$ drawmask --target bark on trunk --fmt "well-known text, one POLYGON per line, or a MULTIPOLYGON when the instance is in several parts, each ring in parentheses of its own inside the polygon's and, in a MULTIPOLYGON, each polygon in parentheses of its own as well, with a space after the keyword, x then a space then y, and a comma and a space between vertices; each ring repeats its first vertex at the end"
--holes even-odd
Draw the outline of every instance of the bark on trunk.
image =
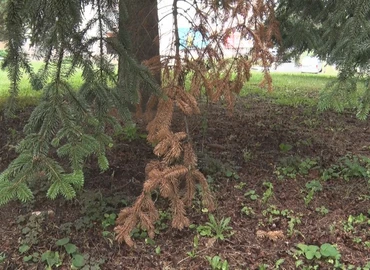
MULTIPOLYGON (((128 18, 124 19, 124 15, 120 13, 119 28, 124 29, 129 32, 129 38, 131 42, 130 51, 135 54, 139 62, 155 59, 154 65, 160 67, 159 48, 159 37, 157 4, 157 0, 120 0, 120 12, 122 12, 121 5, 125 5, 128 12, 128 18)), ((146 105, 151 93, 144 84, 140 86, 141 104, 142 111, 145 111, 146 105)), ((161 74, 159 68, 154 74, 156 80, 160 85, 161 81, 161 74)), ((120 33, 118 37, 120 41, 125 40, 125 38, 120 33)), ((121 80, 124 75, 121 73, 119 68, 119 77, 121 80)), ((120 67, 123 60, 125 59, 119 59, 119 67, 120 67)))

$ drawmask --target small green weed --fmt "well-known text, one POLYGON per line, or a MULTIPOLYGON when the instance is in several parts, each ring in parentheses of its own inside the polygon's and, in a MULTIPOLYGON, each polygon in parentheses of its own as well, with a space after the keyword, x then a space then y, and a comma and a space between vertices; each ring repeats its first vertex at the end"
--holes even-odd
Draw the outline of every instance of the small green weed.
POLYGON ((354 178, 361 178, 370 179, 370 158, 363 156, 350 155, 346 155, 338 160, 337 164, 335 164, 330 167, 323 172, 322 177, 323 180, 328 180, 333 179, 342 178, 347 181, 354 178))
POLYGON ((195 237, 194 235, 193 245, 193 249, 191 251, 187 252, 187 255, 191 258, 195 258, 197 255, 197 250, 199 246, 199 239, 197 235, 195 237))
MULTIPOLYGON (((112 196, 105 196, 100 192, 89 192, 87 191, 80 194, 78 203, 81 205, 80 211, 81 217, 75 220, 72 225, 76 230, 88 229, 93 227, 94 222, 101 222, 104 229, 110 226, 108 224, 114 225, 113 220, 113 216, 116 214, 108 214, 117 212, 117 209, 127 206, 127 202, 123 199, 124 195, 117 193, 112 196)), ((71 228, 71 223, 64 225, 67 230, 71 228)))
POLYGON ((168 227, 167 221, 171 219, 171 215, 170 213, 166 211, 161 211, 160 209, 159 214, 159 219, 156 221, 155 226, 156 227, 155 231, 158 235, 160 232, 161 231, 166 230, 168 227))
POLYGON ((343 222, 343 227, 344 231, 349 232, 355 232, 356 230, 356 226, 365 225, 370 225, 370 220, 367 216, 362 213, 356 216, 350 215, 349 216, 346 222, 343 222))
POLYGON ((267 270, 269 266, 269 265, 262 263, 264 264, 259 264, 258 266, 258 270, 267 270))
POLYGON ((277 209, 275 205, 270 205, 268 208, 262 211, 263 216, 264 216, 268 218, 268 224, 272 224, 273 223, 281 217, 279 216, 286 217, 289 212, 289 210, 285 210, 281 211, 277 209))
POLYGON ((316 168, 318 163, 317 162, 315 159, 307 158, 305 158, 299 163, 298 168, 299 174, 303 175, 307 175, 311 169, 312 169, 316 168))
POLYGON ((131 142, 140 138, 141 136, 139 135, 137 127, 135 123, 129 123, 124 126, 123 131, 124 139, 129 141, 130 142, 131 142))
POLYGON ((35 245, 39 243, 39 236, 42 234, 43 230, 43 223, 48 217, 45 215, 31 215, 28 217, 24 215, 20 215, 17 219, 18 226, 21 230, 22 234, 23 238, 22 236, 21 244, 29 246, 35 245))
POLYGON ((266 180, 263 184, 263 186, 265 186, 267 188, 265 192, 263 193, 262 197, 262 201, 263 203, 267 203, 269 199, 273 196, 274 192, 273 194, 273 184, 271 182, 267 181, 266 180))
POLYGON ((111 230, 108 230, 109 228, 115 225, 115 221, 117 217, 118 216, 114 213, 110 213, 112 214, 105 213, 104 215, 104 219, 102 221, 102 226, 103 230, 102 234, 104 238, 108 241, 110 246, 111 246, 112 248, 115 235, 111 230))
POLYGON ((26 244, 22 244, 19 248, 20 249, 18 249, 21 254, 23 254, 27 252, 30 248, 30 246, 26 244))
POLYGON ((88 254, 83 254, 83 259, 84 257, 85 265, 80 269, 83 270, 100 270, 101 268, 100 266, 104 264, 106 260, 106 259, 102 257, 100 258, 95 258, 91 256, 88 254))
POLYGON ((354 243, 359 244, 363 241, 362 240, 360 237, 354 237, 352 240, 354 243))
POLYGON ((250 190, 248 191, 243 195, 253 201, 257 200, 259 196, 257 195, 255 190, 250 190))
POLYGON ((248 163, 250 161, 253 159, 253 154, 248 148, 244 148, 243 151, 243 156, 244 162, 248 163))
POLYGON ((239 175, 237 173, 230 170, 226 170, 225 172, 225 176, 228 178, 230 178, 236 180, 240 179, 239 175))
POLYGON ((223 240, 228 237, 229 237, 233 234, 231 230, 233 229, 229 225, 231 219, 230 217, 226 218, 223 218, 219 221, 216 220, 213 214, 209 214, 209 221, 208 223, 207 221, 205 225, 198 225, 198 226, 194 224, 190 225, 190 228, 196 228, 197 232, 202 236, 209 237, 214 237, 217 239, 223 240))
POLYGON ((317 207, 315 210, 315 211, 324 216, 329 213, 329 210, 324 206, 319 206, 321 207, 317 207))
POLYGON ((308 175, 309 171, 313 169, 317 168, 317 164, 318 164, 316 159, 307 158, 303 159, 297 156, 291 156, 280 159, 280 164, 276 169, 274 173, 277 175, 278 179, 282 180, 287 177, 293 179, 295 179, 298 174, 301 175, 308 175))
MULTIPOLYGON (((19 253, 23 255, 23 261, 30 263, 34 263, 43 262, 46 264, 46 269, 51 269, 60 266, 63 262, 64 255, 62 255, 57 251, 48 250, 44 252, 40 255, 40 252, 31 252, 32 248, 38 244, 40 240, 39 238, 43 231, 43 222, 47 220, 48 216, 47 214, 38 214, 40 215, 33 214, 27 220, 25 216, 18 216, 18 223, 22 229, 22 233, 24 237, 21 241, 21 244, 19 248, 19 253)), ((77 268, 81 266, 81 255, 77 251, 77 247, 73 244, 69 243, 69 238, 64 238, 56 241, 56 246, 63 246, 66 253, 72 256, 72 264, 77 268)))
MULTIPOLYGON (((131 237, 135 239, 138 239, 145 240, 145 243, 151 246, 155 246, 155 244, 156 244, 154 240, 150 238, 146 230, 142 229, 139 224, 138 226, 131 231, 131 237)), ((155 226, 155 233, 159 235, 160 231, 164 230, 168 227, 167 222, 171 217, 171 216, 168 212, 164 211, 159 211, 159 220, 156 221, 155 226)), ((158 251, 158 247, 157 245, 156 251, 158 251)))
POLYGON ((218 173, 225 173, 225 165, 222 161, 207 154, 205 153, 202 157, 202 153, 200 153, 200 158, 202 158, 203 163, 200 163, 201 168, 205 173, 206 174, 211 175, 215 175, 218 173))
MULTIPOLYGON (((100 265, 104 264, 105 260, 106 259, 102 258, 97 259, 92 257, 88 254, 83 254, 79 252, 77 246, 71 243, 69 238, 67 237, 68 238, 63 238, 56 241, 56 245, 60 247, 63 247, 66 253, 70 256, 71 260, 71 269, 79 269, 83 270, 92 269, 96 269, 96 270, 100 269, 100 265)), ((45 256, 48 260, 52 254, 52 250, 51 252, 47 251, 45 256)), ((66 257, 63 255, 61 255, 61 259, 62 258, 66 257)), ((64 254, 64 251, 63 253, 60 254, 64 254)))
MULTIPOLYGON (((79 269, 85 265, 85 260, 82 254, 78 252, 78 250, 77 246, 71 243, 69 238, 64 238, 57 241, 56 240, 56 245, 64 248, 67 254, 69 254, 72 258, 72 267, 79 269)), ((49 257, 49 256, 50 255, 46 256, 49 257)))
POLYGON ((322 191, 323 189, 322 185, 321 185, 320 181, 316 180, 312 180, 312 181, 307 182, 305 186, 308 191, 306 197, 305 195, 304 201, 306 206, 311 202, 313 198, 315 193, 319 191, 322 191))
POLYGON ((338 165, 333 165, 329 168, 324 170, 321 176, 321 179, 325 181, 332 179, 336 179, 340 177, 340 170, 338 165))
POLYGON ((105 213, 104 215, 104 219, 102 221, 102 225, 103 229, 105 229, 111 226, 115 225, 115 221, 117 217, 118 216, 114 213, 110 213, 112 214, 105 213))
POLYGON ((5 262, 5 260, 7 257, 5 253, 3 252, 1 252, 0 255, 0 264, 4 262, 5 262))
POLYGON ((34 252, 30 254, 27 254, 31 247, 25 244, 24 244, 20 246, 18 250, 19 250, 20 254, 24 255, 23 260, 25 262, 31 262, 36 263, 40 261, 40 253, 38 252, 34 252))
POLYGON ((312 129, 317 127, 322 123, 317 119, 313 119, 310 118, 303 120, 303 124, 312 129))
POLYGON ((222 258, 217 255, 216 256, 210 257, 211 256, 206 256, 206 258, 210 265, 211 269, 216 270, 227 270, 229 269, 229 265, 227 260, 222 260, 222 258))
POLYGON ((293 147, 293 146, 289 144, 281 143, 279 146, 279 148, 282 153, 286 153, 290 151, 293 147))
MULTIPOLYGON (((316 245, 308 245, 301 243, 296 245, 298 249, 294 252, 294 257, 297 259, 301 256, 303 256, 306 260, 310 261, 319 260, 323 260, 330 263, 331 264, 339 264, 339 261, 341 257, 341 255, 337 248, 334 245, 327 243, 322 244, 320 247, 316 245)), ((303 264, 303 261, 299 260, 298 259, 295 266, 299 266, 303 264)))
POLYGON ((273 268, 278 269, 279 269, 281 265, 285 262, 285 259, 281 258, 279 259, 275 262, 275 267, 273 268))
POLYGON ((287 232, 288 236, 292 236, 296 230, 295 229, 296 225, 297 225, 301 224, 301 220, 299 216, 296 216, 291 214, 289 215, 288 216, 288 230, 287 232))
POLYGON ((145 239, 145 243, 150 246, 152 246, 152 247, 156 245, 155 240, 149 237, 146 237, 145 239))
POLYGON ((131 231, 130 236, 135 239, 145 239, 149 236, 148 235, 146 230, 142 230, 139 226, 135 228, 131 231))
POLYGON ((291 210, 286 209, 282 210, 277 209, 275 205, 270 205, 268 208, 262 211, 263 216, 267 217, 268 219, 267 223, 272 224, 282 218, 284 218, 288 220, 288 225, 287 232, 288 236, 292 236, 293 234, 296 230, 295 229, 297 225, 301 224, 301 219, 299 218, 303 215, 296 214, 291 210))
POLYGON ((255 213, 252 207, 243 205, 242 210, 241 208, 241 213, 242 213, 247 216, 250 217, 252 217, 255 213))
POLYGON ((247 184, 244 182, 240 182, 240 183, 234 186, 234 188, 239 189, 237 190, 242 190, 247 184))
POLYGON ((343 177, 346 181, 350 180, 352 178, 357 178, 359 177, 368 178, 368 174, 367 169, 366 167, 370 165, 370 159, 366 157, 351 156, 347 156, 341 159, 340 160, 341 168, 341 173, 343 177))
POLYGON ((279 180, 282 180, 286 178, 287 177, 295 180, 297 173, 295 168, 291 166, 283 167, 278 166, 274 172, 277 176, 279 180))
POLYGON ((60 256, 58 251, 54 251, 48 250, 41 255, 41 261, 45 263, 46 265, 46 270, 51 270, 55 267, 58 267, 62 265, 62 260, 60 256))

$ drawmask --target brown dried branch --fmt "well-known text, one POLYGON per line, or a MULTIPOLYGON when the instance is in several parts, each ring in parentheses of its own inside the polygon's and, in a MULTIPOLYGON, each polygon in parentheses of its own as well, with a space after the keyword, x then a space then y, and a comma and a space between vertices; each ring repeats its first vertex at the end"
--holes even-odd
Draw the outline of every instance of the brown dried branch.
POLYGON ((163 172, 164 177, 169 179, 172 178, 178 178, 182 177, 186 175, 189 169, 186 167, 182 165, 174 165, 176 166, 166 168, 163 172))
POLYGON ((195 153, 191 143, 189 142, 185 144, 183 148, 184 150, 184 155, 183 159, 184 161, 184 165, 188 168, 195 168, 197 165, 197 157, 195 153))
POLYGON ((190 172, 186 174, 185 182, 186 180, 186 192, 183 198, 184 205, 191 207, 192 201, 195 195, 196 190, 195 187, 196 187, 194 179, 191 172, 190 172))
POLYGON ((204 206, 208 208, 209 212, 210 211, 216 210, 215 209, 214 199, 210 190, 209 187, 208 183, 204 175, 198 170, 194 170, 192 173, 193 176, 196 181, 199 182, 202 188, 202 202, 204 206))
POLYGON ((138 198, 132 207, 126 208, 120 212, 116 221, 117 226, 113 229, 116 233, 116 240, 120 243, 124 242, 131 247, 135 245, 130 236, 130 232, 135 228, 137 224, 141 224, 142 228, 146 229, 148 231, 148 235, 154 237, 154 223, 158 220, 159 216, 158 212, 154 206, 154 204, 151 199, 150 194, 149 196, 142 193, 138 198))
MULTIPOLYGON (((167 57, 162 62, 168 65, 163 68, 163 97, 159 101, 153 96, 148 102, 144 117, 150 121, 147 127, 148 134, 147 141, 155 145, 153 152, 162 160, 150 162, 145 169, 146 179, 142 193, 131 207, 123 209, 118 216, 115 230, 117 234, 116 239, 120 242, 125 242, 130 246, 135 245, 130 236, 132 229, 138 226, 148 231, 149 237, 154 237, 154 224, 158 217, 158 212, 151 198, 152 192, 159 189, 161 195, 169 200, 173 214, 172 226, 180 230, 189 225, 190 221, 186 216, 185 206, 190 206, 196 193, 195 184, 199 183, 202 189, 201 193, 203 205, 211 211, 215 209, 214 199, 204 175, 197 168, 197 158, 191 142, 190 135, 185 132, 173 132, 171 126, 175 105, 185 115, 189 116, 201 113, 196 99, 204 93, 209 101, 216 102, 222 100, 226 102, 228 109, 232 111, 236 96, 250 77, 251 66, 260 62, 265 68, 265 74, 260 86, 267 86, 270 92, 272 88, 272 80, 267 68, 275 61, 269 50, 273 45, 272 38, 279 40, 279 25, 274 16, 274 10, 273 1, 262 1, 226 0, 221 2, 212 0, 204 2, 209 8, 200 7, 200 2, 195 1, 196 14, 193 29, 198 31, 207 44, 204 48, 185 49, 184 58, 180 53, 180 45, 178 32, 175 38, 175 56, 167 57), (248 58, 240 54, 239 48, 234 48, 238 57, 231 59, 225 59, 222 48, 236 31, 240 34, 241 38, 253 38, 253 48, 248 58), (215 31, 209 22, 209 18, 217 18, 221 30, 215 31), (190 81, 190 89, 185 89, 185 81, 190 81), (169 68, 169 63, 174 61, 175 65, 169 68), (157 109, 155 114, 153 108, 157 109)), ((266 237, 274 241, 285 236, 281 231, 271 232, 257 231, 257 237, 266 237)), ((154 73, 160 68, 157 64, 161 60, 157 58, 144 62, 154 73)), ((178 29, 176 15, 175 17, 175 29, 178 29)))
POLYGON ((154 119, 149 123, 147 127, 148 133, 148 138, 147 136, 148 141, 152 143, 156 143, 162 140, 164 135, 170 133, 169 129, 171 124, 173 113, 173 101, 169 99, 165 100, 160 100, 158 106, 158 110, 156 115, 154 119))
POLYGON ((161 178, 157 177, 155 178, 151 178, 147 179, 144 183, 143 190, 145 193, 149 193, 156 189, 160 184, 161 180, 161 178))
POLYGON ((182 132, 176 133, 175 134, 171 132, 167 135, 167 137, 162 139, 162 141, 158 143, 156 147, 154 148, 154 152, 158 157, 163 156, 163 159, 165 163, 171 163, 175 160, 179 158, 182 153, 182 151, 181 140, 182 140, 186 137, 186 133, 182 132))
POLYGON ((172 227, 182 230, 184 227, 188 227, 190 224, 190 222, 186 215, 185 207, 183 202, 184 201, 180 200, 176 195, 171 202, 172 210, 173 214, 172 227))

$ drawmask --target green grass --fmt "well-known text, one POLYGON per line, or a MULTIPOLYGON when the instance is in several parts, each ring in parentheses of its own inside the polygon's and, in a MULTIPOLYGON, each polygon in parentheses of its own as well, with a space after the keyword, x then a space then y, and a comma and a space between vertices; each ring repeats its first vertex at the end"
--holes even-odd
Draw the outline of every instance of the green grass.
MULTIPOLYGON (((41 94, 41 91, 37 91, 33 90, 31 84, 29 83, 28 76, 24 75, 23 75, 21 79, 19 87, 20 91, 18 99, 18 106, 21 107, 25 107, 35 105, 38 103, 39 98, 41 94)), ((6 70, 0 69, 0 110, 4 109, 5 106, 8 98, 10 94, 9 95, 10 82, 8 78, 8 74, 6 70)))
MULTIPOLYGON (((19 97, 24 98, 37 98, 41 96, 42 91, 37 91, 33 89, 29 81, 29 78, 27 74, 22 75, 19 87, 20 92, 19 93, 19 97)), ((0 69, 0 100, 5 99, 9 96, 9 94, 10 80, 9 82, 7 71, 5 70, 0 69)), ((81 72, 76 72, 69 80, 72 86, 76 89, 80 86, 81 86, 82 82, 81 72)), ((36 72, 42 66, 42 62, 33 62, 32 64, 36 72)))
MULTIPOLYGON (((267 89, 261 88, 259 85, 263 77, 263 73, 258 71, 252 72, 251 80, 247 82, 241 92, 241 96, 256 95, 265 97, 274 100, 277 104, 294 106, 303 105, 307 105, 312 106, 317 105, 321 91, 324 90, 327 84, 336 79, 336 73, 332 71, 321 74, 312 74, 290 73, 271 73, 273 81, 273 92, 268 93, 267 89)), ((363 84, 359 83, 359 88, 363 87, 363 84)))
MULTIPOLYGON (((319 74, 284 73, 271 73, 273 81, 273 93, 268 93, 266 89, 264 89, 258 86, 264 74, 256 71, 252 72, 252 76, 249 82, 247 82, 241 92, 241 96, 256 95, 268 98, 281 105, 287 105, 291 106, 306 105, 312 106, 317 105, 320 93, 328 83, 336 78, 336 71, 329 67, 325 67, 325 73, 319 74)), ((20 84, 19 103, 22 105, 31 105, 36 103, 42 92, 33 90, 29 82, 27 75, 23 75, 20 84)), ((9 94, 10 83, 8 79, 6 70, 0 70, 0 104, 4 104, 9 94)), ((68 80, 76 90, 83 83, 81 75, 81 72, 77 72, 68 80)), ((40 62, 34 62, 33 65, 36 71, 43 64, 40 62)))
MULTIPOLYGON (((19 107, 25 107, 29 106, 36 105, 43 91, 38 91, 33 89, 29 81, 29 77, 27 74, 23 74, 21 78, 19 86, 19 90, 18 103, 19 107)), ((10 80, 9 82, 7 71, 0 69, 0 110, 3 109, 9 95, 10 80)), ((83 83, 82 79, 81 72, 76 72, 69 80, 69 81, 73 88, 78 89, 83 83)), ((33 62, 32 64, 36 72, 42 66, 42 62, 33 62)))
MULTIPOLYGON (((28 80, 28 76, 22 76, 20 83, 20 95, 24 97, 34 97, 39 95, 40 93, 38 92, 33 90, 28 80)), ((7 71, 5 70, 0 70, 0 98, 4 98, 9 96, 9 92, 10 82, 7 76, 7 71)))

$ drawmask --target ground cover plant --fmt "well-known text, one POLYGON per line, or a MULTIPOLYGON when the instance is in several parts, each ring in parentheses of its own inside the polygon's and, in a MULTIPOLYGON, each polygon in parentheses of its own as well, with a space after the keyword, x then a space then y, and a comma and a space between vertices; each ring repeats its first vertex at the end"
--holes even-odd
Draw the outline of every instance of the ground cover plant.
MULTIPOLYGON (((193 130, 196 151, 199 157, 199 167, 206 177, 215 199, 217 210, 211 214, 201 203, 201 189, 196 190, 197 195, 188 216, 191 227, 180 232, 171 228, 171 213, 165 210, 167 202, 154 193, 154 199, 163 209, 155 226, 155 236, 152 240, 146 231, 138 228, 133 231, 131 236, 137 244, 135 250, 115 243, 114 220, 119 209, 134 202, 142 190, 141 175, 145 161, 152 158, 151 146, 147 144, 144 138, 145 131, 139 126, 127 136, 119 136, 107 154, 111 162, 109 169, 101 174, 97 162, 91 161, 85 173, 91 180, 76 200, 68 201, 58 198, 54 201, 46 200, 42 191, 46 188, 39 184, 34 201, 26 204, 14 202, 2 207, 0 227, 2 246, 0 250, 0 266, 5 269, 36 269, 40 267, 61 267, 83 269, 361 269, 369 269, 370 183, 369 138, 369 122, 358 120, 350 110, 340 114, 329 111, 319 112, 315 106, 288 104, 280 105, 278 92, 275 97, 249 92, 245 87, 246 96, 238 99, 233 115, 228 115, 221 104, 201 104, 213 108, 205 116, 189 118, 189 129, 193 130)), ((23 107, 12 120, 1 123, 0 169, 4 169, 15 156, 14 146, 22 135, 22 126, 31 111, 28 107, 23 107)), ((299 95, 316 100, 319 93, 306 95, 304 87, 299 95)), ((175 127, 181 128, 183 121, 174 121, 175 127)))

